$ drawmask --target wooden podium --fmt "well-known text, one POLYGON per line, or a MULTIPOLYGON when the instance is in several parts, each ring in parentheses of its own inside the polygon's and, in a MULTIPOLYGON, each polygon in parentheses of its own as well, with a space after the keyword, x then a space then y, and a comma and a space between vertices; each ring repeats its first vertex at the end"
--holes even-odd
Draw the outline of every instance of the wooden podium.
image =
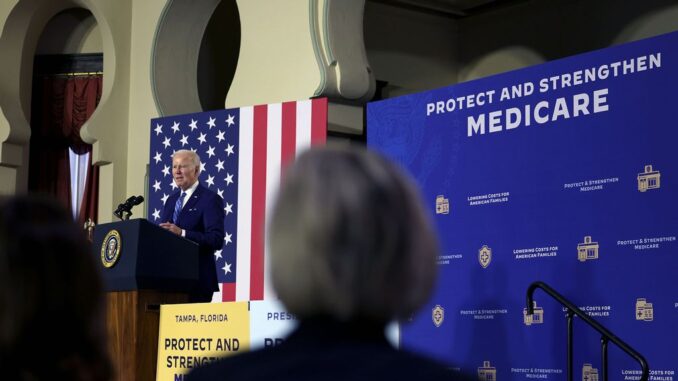
POLYGON ((165 230, 143 219, 131 220, 98 225, 95 229, 93 237, 93 250, 99 261, 107 295, 106 320, 110 352, 116 374, 116 380, 135 381, 153 381, 156 375, 159 319, 159 305, 164 304, 187 303, 189 291, 198 284, 198 245, 165 230))

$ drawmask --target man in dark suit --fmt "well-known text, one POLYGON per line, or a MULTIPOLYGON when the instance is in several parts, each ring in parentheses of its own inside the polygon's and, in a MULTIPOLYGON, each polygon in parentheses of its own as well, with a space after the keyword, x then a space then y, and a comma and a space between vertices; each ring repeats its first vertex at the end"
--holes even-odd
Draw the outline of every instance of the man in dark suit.
POLYGON ((201 185, 198 180, 201 168, 199 156, 195 152, 187 150, 179 150, 173 154, 173 179, 179 190, 168 198, 164 206, 160 226, 176 234, 195 242, 199 245, 199 273, 200 279, 198 288, 191 293, 189 302, 210 302, 214 291, 218 290, 215 264, 213 254, 222 247, 224 238, 224 219, 223 200, 216 193, 201 185))

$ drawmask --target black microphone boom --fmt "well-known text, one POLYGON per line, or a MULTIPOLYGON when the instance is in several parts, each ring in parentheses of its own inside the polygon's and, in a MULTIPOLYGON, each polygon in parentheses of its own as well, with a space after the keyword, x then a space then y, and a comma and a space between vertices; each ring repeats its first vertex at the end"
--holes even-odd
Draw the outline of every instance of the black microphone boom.
POLYGON ((123 203, 120 203, 114 212, 114 215, 120 219, 121 220, 123 220, 123 218, 122 214, 124 210, 125 207, 123 203))
POLYGON ((144 200, 144 196, 131 196, 123 203, 119 204, 117 208, 114 212, 115 216, 122 220, 128 220, 132 214, 131 210, 133 206, 141 204, 144 200), (123 217, 123 212, 125 214, 123 217))

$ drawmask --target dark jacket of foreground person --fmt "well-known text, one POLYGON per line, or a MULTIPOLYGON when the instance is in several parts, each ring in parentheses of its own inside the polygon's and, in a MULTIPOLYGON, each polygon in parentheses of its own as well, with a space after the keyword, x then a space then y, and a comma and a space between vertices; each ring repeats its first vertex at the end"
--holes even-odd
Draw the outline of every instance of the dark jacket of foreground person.
POLYGON ((364 322, 351 324, 338 322, 328 318, 305 319, 296 331, 281 344, 273 348, 246 353, 221 360, 206 367, 197 369, 186 378, 187 381, 220 380, 300 380, 328 381, 339 380, 372 381, 376 380, 405 381, 432 380, 472 380, 445 368, 440 364, 421 356, 405 351, 398 351, 389 344, 383 334, 383 326, 364 322))

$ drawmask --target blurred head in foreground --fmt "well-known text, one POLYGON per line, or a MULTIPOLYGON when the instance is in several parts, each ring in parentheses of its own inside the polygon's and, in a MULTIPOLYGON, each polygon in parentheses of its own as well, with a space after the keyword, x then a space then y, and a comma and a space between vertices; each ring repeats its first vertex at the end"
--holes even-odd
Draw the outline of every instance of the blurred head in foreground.
POLYGON ((0 373, 8 379, 27 380, 60 379, 83 380, 110 380, 111 370, 105 347, 104 297, 100 277, 83 231, 76 226, 66 210, 51 199, 24 196, 0 199, 0 373))
POLYGON ((436 271, 437 241, 414 185, 401 169, 378 154, 357 147, 325 147, 312 149, 301 155, 286 173, 270 222, 269 235, 273 284, 281 300, 289 311, 302 319, 318 316, 330 317, 341 321, 366 320, 382 323, 409 316, 426 302, 434 284, 436 271))

